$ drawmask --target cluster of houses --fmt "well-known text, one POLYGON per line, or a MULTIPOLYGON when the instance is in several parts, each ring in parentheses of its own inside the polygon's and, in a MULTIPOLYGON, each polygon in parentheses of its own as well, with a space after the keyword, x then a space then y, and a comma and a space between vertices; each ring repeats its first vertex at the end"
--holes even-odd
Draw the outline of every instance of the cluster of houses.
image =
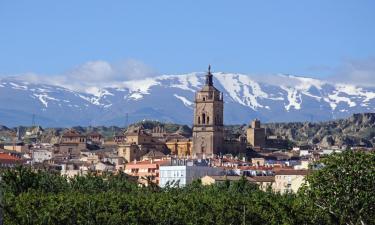
MULTIPOLYGON (((29 165, 37 169, 55 170, 68 177, 93 173, 117 173, 121 171, 136 178, 141 185, 148 185, 152 182, 162 187, 171 186, 185 186, 198 179, 205 185, 223 182, 239 181, 243 177, 248 181, 257 185, 265 191, 268 187, 280 192, 297 191, 303 182, 305 177, 310 172, 308 164, 320 157, 310 150, 299 149, 295 148, 289 152, 264 150, 255 149, 258 151, 251 150, 252 154, 241 157, 235 157, 231 154, 219 155, 212 157, 194 158, 191 154, 192 143, 189 138, 177 133, 167 133, 163 128, 158 127, 148 131, 141 126, 131 126, 123 134, 115 135, 112 140, 105 140, 102 134, 96 131, 84 134, 72 129, 67 129, 59 138, 56 144, 36 142, 28 145, 20 141, 9 144, 0 145, 0 167, 12 167, 22 164, 29 165)), ((329 151, 320 152, 319 156, 330 154, 335 150, 329 151)))

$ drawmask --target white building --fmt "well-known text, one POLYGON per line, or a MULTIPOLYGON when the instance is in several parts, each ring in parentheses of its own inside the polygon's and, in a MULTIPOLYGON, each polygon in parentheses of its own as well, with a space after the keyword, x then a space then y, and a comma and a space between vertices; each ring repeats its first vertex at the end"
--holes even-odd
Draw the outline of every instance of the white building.
POLYGON ((203 177, 207 175, 223 175, 224 171, 222 168, 206 166, 198 166, 188 162, 184 165, 160 166, 159 170, 160 184, 159 182, 160 187, 164 187, 168 184, 172 185, 177 184, 181 187, 190 184, 195 180, 203 177))
POLYGON ((103 172, 107 172, 114 171, 115 170, 115 166, 112 164, 108 162, 98 162, 95 166, 95 170, 98 171, 103 172))
POLYGON ((32 153, 33 163, 43 163, 44 161, 52 159, 53 155, 53 152, 45 149, 40 149, 36 150, 33 150, 32 153))

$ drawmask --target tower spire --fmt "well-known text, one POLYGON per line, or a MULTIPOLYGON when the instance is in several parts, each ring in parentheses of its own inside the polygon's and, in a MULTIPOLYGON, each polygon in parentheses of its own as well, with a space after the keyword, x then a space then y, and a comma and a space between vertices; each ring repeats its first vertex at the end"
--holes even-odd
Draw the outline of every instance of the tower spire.
POLYGON ((213 86, 213 81, 212 76, 213 78, 211 71, 211 65, 208 66, 208 71, 206 75, 206 86, 213 86))

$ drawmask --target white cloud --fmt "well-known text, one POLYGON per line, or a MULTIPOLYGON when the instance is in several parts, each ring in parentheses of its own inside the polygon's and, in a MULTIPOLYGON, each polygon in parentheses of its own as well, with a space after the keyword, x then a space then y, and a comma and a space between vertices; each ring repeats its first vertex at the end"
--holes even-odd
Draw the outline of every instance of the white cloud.
POLYGON ((155 71, 148 66, 141 62, 133 59, 129 59, 115 63, 111 63, 99 60, 87 62, 61 75, 43 75, 32 73, 21 74, 13 77, 32 83, 39 83, 62 86, 71 89, 81 91, 87 91, 94 87, 98 88, 105 87, 118 86, 119 83, 130 80, 140 79, 157 75, 155 71))
POLYGON ((335 82, 353 84, 353 85, 368 86, 375 87, 375 58, 366 58, 368 59, 356 60, 347 60, 340 66, 336 69, 333 76, 329 78, 331 81, 335 82))

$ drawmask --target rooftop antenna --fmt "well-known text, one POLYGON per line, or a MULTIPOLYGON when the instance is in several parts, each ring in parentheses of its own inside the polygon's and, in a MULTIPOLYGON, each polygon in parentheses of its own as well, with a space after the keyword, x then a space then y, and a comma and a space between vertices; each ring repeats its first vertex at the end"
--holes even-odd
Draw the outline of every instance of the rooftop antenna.
POLYGON ((35 125, 35 114, 32 114, 32 127, 36 126, 35 125))

